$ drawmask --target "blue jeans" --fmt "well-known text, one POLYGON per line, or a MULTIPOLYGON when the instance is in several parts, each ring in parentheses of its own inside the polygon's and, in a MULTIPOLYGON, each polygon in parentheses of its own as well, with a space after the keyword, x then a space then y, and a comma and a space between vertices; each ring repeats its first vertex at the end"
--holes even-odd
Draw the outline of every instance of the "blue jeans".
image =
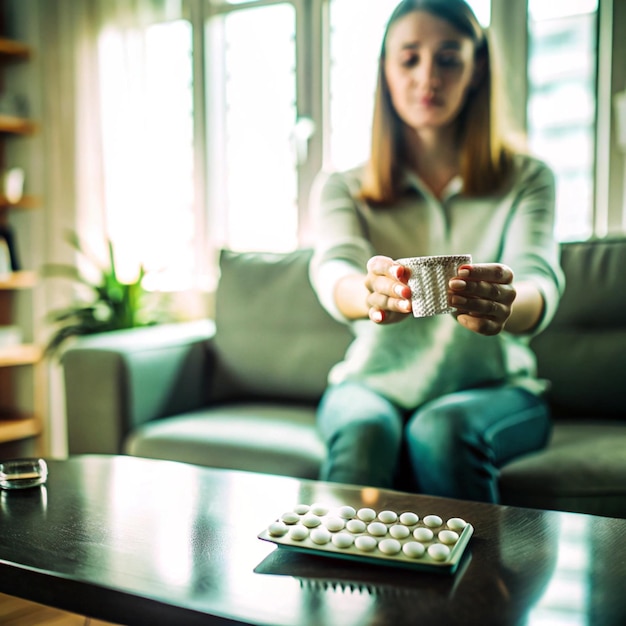
POLYGON ((320 473, 320 480, 387 488, 400 488, 432 495, 489 502, 499 502, 498 481, 499 467, 514 458, 545 446, 551 429, 551 422, 546 401, 521 388, 510 386, 493 386, 457 392, 426 403, 412 411, 406 411, 371 389, 352 381, 327 388, 321 402, 318 413, 318 428, 327 447, 327 457, 320 473))

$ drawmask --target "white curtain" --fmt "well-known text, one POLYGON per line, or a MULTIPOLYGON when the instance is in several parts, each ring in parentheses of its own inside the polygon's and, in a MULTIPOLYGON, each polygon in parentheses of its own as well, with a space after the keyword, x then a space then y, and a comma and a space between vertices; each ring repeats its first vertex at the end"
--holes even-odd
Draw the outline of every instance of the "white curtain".
MULTIPOLYGON (((46 199, 53 213, 51 256, 66 256, 62 235, 64 228, 75 228, 93 249, 103 251, 106 236, 115 240, 121 256, 133 261, 133 238, 137 239, 136 207, 149 205, 160 177, 142 167, 146 156, 156 149, 155 137, 149 135, 146 122, 154 95, 147 90, 146 27, 156 23, 181 18, 181 0, 40 0, 42 84, 46 142, 45 162, 48 172, 46 199)), ((135 266, 142 259, 134 258, 135 266)))
MULTIPOLYGON (((73 252, 63 237, 66 230, 75 229, 92 249, 104 258, 106 237, 112 237, 121 251, 129 247, 128 263, 136 266, 135 249, 127 234, 141 239, 141 233, 134 232, 130 217, 125 228, 120 228, 120 217, 129 206, 150 202, 150 193, 157 181, 141 170, 141 148, 145 148, 145 107, 149 106, 148 95, 141 90, 145 83, 145 27, 156 22, 178 19, 181 15, 181 0, 38 0, 31 2, 15 2, 18 17, 29 22, 29 32, 35 34, 33 63, 39 66, 40 85, 35 91, 40 94, 41 133, 42 193, 44 200, 45 240, 40 256, 42 262, 76 262, 73 252), (123 198, 111 197, 112 182, 125 176, 133 179, 135 192, 123 198), (107 80, 116 79, 118 86, 104 84, 117 98, 108 97, 103 111, 103 69, 110 68, 112 59, 116 62, 116 73, 107 80), (118 200, 121 205, 117 213, 111 209, 118 200)), ((66 452, 65 416, 61 372, 55 363, 49 363, 47 438, 50 454, 62 457, 66 452)), ((66 305, 71 294, 70 284, 46 284, 39 319, 43 320, 47 311, 66 305)))

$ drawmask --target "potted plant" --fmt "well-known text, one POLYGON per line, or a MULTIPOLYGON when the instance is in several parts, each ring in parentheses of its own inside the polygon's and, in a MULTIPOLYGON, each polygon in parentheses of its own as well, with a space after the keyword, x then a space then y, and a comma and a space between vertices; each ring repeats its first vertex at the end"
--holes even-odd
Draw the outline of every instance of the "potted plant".
POLYGON ((102 263, 86 250, 75 232, 68 232, 67 237, 68 241, 89 263, 95 271, 96 279, 90 279, 76 267, 65 264, 47 264, 42 271, 45 277, 60 277, 73 280, 83 287, 84 296, 77 296, 76 301, 66 308, 52 311, 47 316, 54 329, 45 349, 44 355, 50 357, 59 355, 62 348, 69 338, 111 331, 151 325, 167 321, 167 315, 162 300, 156 308, 149 298, 154 295, 144 289, 143 282, 146 275, 144 267, 140 265, 138 277, 130 282, 122 282, 118 276, 112 242, 107 238, 108 259, 106 263, 102 263))

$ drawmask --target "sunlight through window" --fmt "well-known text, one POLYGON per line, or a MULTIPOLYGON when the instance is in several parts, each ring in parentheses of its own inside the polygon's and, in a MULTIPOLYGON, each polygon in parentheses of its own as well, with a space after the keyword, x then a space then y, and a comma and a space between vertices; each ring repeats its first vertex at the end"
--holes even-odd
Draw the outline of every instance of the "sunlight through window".
POLYGON ((131 35, 114 29, 106 30, 101 39, 103 140, 107 226, 108 234, 114 243, 121 278, 126 281, 136 278, 141 263, 151 274, 152 286, 164 290, 190 287, 194 270, 193 159, 193 129, 191 51, 191 30, 189 22, 181 21, 157 24, 131 35))
POLYGON ((298 219, 297 204, 297 173, 292 137, 297 116, 296 91, 295 10, 289 3, 230 12, 214 19, 212 34, 224 43, 214 51, 222 56, 222 85, 213 83, 211 96, 216 113, 212 120, 214 132, 209 134, 209 139, 222 135, 222 140, 213 146, 212 162, 224 175, 212 178, 216 188, 211 193, 221 195, 221 202, 216 203, 222 215, 225 244, 232 249, 290 250, 296 247, 298 219))
POLYGON ((532 151, 545 160, 554 170, 557 181, 557 236, 562 240, 585 239, 593 233, 593 221, 595 146, 596 26, 597 0, 567 0, 548 2, 530 0, 529 5, 529 72, 528 126, 529 142, 532 151))

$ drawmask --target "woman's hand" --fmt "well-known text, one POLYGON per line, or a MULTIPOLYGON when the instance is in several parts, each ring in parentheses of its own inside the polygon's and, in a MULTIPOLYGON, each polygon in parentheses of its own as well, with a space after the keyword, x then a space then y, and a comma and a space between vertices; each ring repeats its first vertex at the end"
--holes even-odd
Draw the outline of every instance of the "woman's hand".
POLYGON ((371 320, 377 323, 391 323, 400 321, 411 313, 411 291, 407 283, 410 274, 409 270, 388 257, 382 256, 374 256, 368 261, 365 285, 368 291, 366 302, 369 309, 368 315, 371 320))
POLYGON ((483 264, 464 265, 459 268, 458 275, 449 282, 448 298, 451 305, 458 309, 453 314, 461 325, 470 330, 479 334, 492 336, 500 333, 511 316, 513 303, 516 298, 517 293, 513 283, 513 271, 504 264, 483 264))

